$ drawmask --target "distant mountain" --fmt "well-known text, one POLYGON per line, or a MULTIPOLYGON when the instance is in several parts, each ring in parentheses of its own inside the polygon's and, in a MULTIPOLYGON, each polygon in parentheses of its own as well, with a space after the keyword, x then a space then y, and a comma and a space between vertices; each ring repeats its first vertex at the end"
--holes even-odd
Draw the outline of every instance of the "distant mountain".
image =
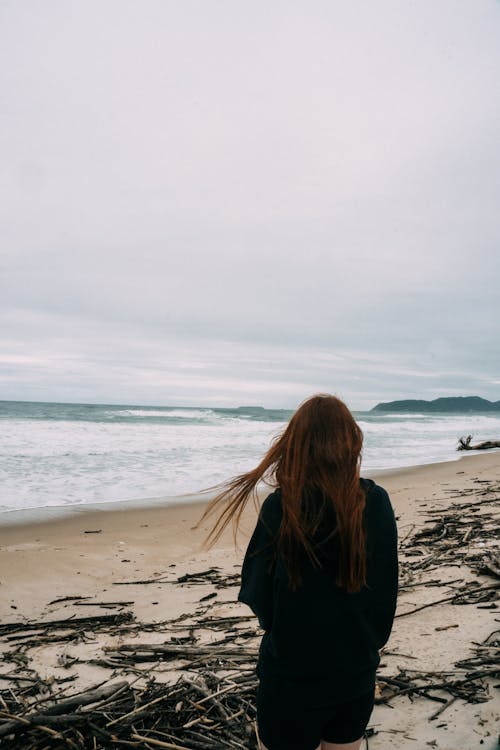
POLYGON ((468 397, 442 397, 431 401, 421 400, 400 400, 378 404, 370 411, 378 413, 456 413, 479 412, 500 412, 500 401, 492 402, 477 396, 470 396, 468 397))

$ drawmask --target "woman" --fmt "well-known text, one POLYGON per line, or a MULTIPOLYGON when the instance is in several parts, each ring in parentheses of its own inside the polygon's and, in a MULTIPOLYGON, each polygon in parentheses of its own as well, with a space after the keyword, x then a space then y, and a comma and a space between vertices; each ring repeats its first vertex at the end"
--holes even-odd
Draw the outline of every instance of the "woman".
POLYGON ((208 539, 213 544, 231 520, 237 526, 246 503, 262 480, 276 487, 263 504, 244 559, 239 600, 250 606, 264 631, 257 669, 259 680, 257 716, 260 739, 269 750, 358 750, 372 710, 378 653, 389 638, 395 610, 397 593, 397 533, 393 511, 386 491, 370 480, 359 479, 362 433, 345 404, 331 395, 316 395, 304 402, 256 469, 229 481, 210 505, 205 515, 225 505, 208 539))

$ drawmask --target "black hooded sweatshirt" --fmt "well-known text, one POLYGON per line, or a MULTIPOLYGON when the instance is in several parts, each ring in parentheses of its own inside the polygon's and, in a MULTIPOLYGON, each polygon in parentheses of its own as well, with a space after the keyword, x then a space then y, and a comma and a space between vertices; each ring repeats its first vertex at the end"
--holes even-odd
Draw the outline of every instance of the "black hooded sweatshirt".
MULTIPOLYGON (((364 520, 367 538, 367 583, 358 593, 348 593, 334 584, 338 551, 335 535, 326 534, 326 541, 315 541, 315 551, 321 563, 321 568, 314 567, 304 554, 302 584, 295 592, 290 589, 285 565, 276 552, 276 538, 282 515, 280 490, 273 491, 264 502, 244 559, 239 600, 249 605, 265 632, 261 644, 257 670, 260 680, 269 688, 277 691, 282 699, 293 703, 294 697, 303 705, 325 705, 358 697, 373 689, 376 669, 380 659, 378 652, 389 639, 396 606, 398 574, 397 549, 397 532, 394 514, 387 492, 372 481, 362 479, 361 484, 366 493, 364 520)), ((330 521, 330 530, 336 525, 333 517, 330 521)))

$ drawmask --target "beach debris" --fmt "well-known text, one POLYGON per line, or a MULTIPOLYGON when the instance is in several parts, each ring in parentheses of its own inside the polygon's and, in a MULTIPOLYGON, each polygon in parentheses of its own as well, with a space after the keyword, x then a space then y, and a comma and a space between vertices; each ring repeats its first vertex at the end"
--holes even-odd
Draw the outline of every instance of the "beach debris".
MULTIPOLYGON (((109 658, 108 664, 123 674, 132 673, 132 679, 110 680, 94 689, 68 695, 68 688, 55 692, 62 683, 60 678, 49 684, 33 672, 16 680, 27 684, 0 691, 0 738, 5 749, 23 747, 32 749, 69 747, 81 750, 129 746, 199 749, 247 748, 251 750, 258 747, 255 729, 255 697, 257 685, 255 670, 256 648, 241 645, 242 631, 255 640, 254 624, 235 616, 230 624, 239 626, 235 633, 227 634, 227 618, 205 618, 225 634, 218 642, 206 644, 122 644, 114 649, 103 649, 109 658), (168 684, 158 682, 155 677, 156 668, 168 660, 182 660, 183 673, 176 681, 168 684), (136 667, 144 661, 148 665, 142 673, 136 667)), ((404 669, 395 676, 379 674, 376 702, 386 704, 401 696, 420 696, 441 704, 430 719, 436 719, 458 698, 475 703, 484 702, 490 698, 484 678, 499 673, 498 656, 500 630, 496 630, 483 643, 477 645, 471 658, 457 664, 455 673, 404 669)), ((177 619, 163 624, 191 629, 193 624, 177 619)), ((138 623, 127 623, 125 629, 137 627, 138 623)))
POLYGON ((217 588, 225 588, 235 586, 239 583, 240 573, 229 574, 218 567, 214 567, 206 570, 192 573, 187 573, 173 579, 166 573, 154 578, 139 580, 114 581, 112 585, 144 585, 162 583, 173 583, 191 586, 209 584, 217 588))
POLYGON ((468 435, 467 437, 463 437, 459 438, 458 442, 457 451, 468 450, 485 450, 495 448, 500 448, 500 440, 489 440, 474 444, 472 444, 473 435, 468 435))
POLYGON ((219 664, 223 661, 228 661, 233 665, 239 663, 257 662, 258 649, 247 649, 240 646, 231 647, 226 644, 229 639, 225 638, 218 644, 197 645, 193 646, 174 643, 148 644, 139 645, 135 644, 122 644, 118 647, 104 647, 103 651, 109 655, 115 661, 137 664, 141 662, 146 662, 150 663, 159 659, 163 661, 183 659, 188 665, 193 660, 200 664, 219 664))
POLYGON ((96 606, 100 607, 111 608, 129 606, 133 605, 135 601, 108 601, 104 602, 96 601, 76 601, 73 606, 90 606, 88 607, 96 606))
POLYGON ((258 747, 255 729, 255 694, 257 681, 253 671, 219 676, 208 670, 200 671, 194 676, 183 676, 172 684, 162 684, 150 679, 143 688, 126 681, 108 683, 96 689, 62 698, 50 696, 44 700, 37 700, 35 706, 27 701, 25 692, 3 691, 1 699, 3 708, 0 712, 0 737, 3 748, 53 748, 70 747, 76 750, 93 750, 126 746, 142 748, 160 747, 181 750, 222 750, 227 748, 251 750, 258 747))
POLYGON ((479 562, 477 562, 475 568, 478 573, 495 577, 500 579, 500 550, 496 550, 485 554, 479 562))
MULTIPOLYGON (((400 546, 401 572, 400 591, 415 585, 430 585, 434 582, 421 576, 422 573, 429 574, 450 566, 462 566, 478 574, 500 578, 496 568, 500 569, 500 514, 498 509, 500 502, 499 488, 489 485, 473 493, 482 496, 482 500, 471 502, 452 502, 445 508, 426 509, 421 512, 428 517, 424 522, 425 526, 404 539, 400 546), (416 584, 415 577, 420 576, 420 580, 416 584)), ((447 584, 460 583, 459 589, 463 589, 463 581, 461 577, 447 584)), ((450 498, 463 497, 469 494, 464 492, 461 496, 453 494, 450 498)))
POLYGON ((84 617, 75 617, 57 620, 32 621, 24 622, 0 623, 0 637, 17 632, 37 631, 52 632, 57 631, 57 629, 84 629, 90 627, 95 627, 103 624, 107 626, 118 625, 129 622, 135 618, 132 612, 117 613, 119 614, 100 615, 84 617))
POLYGON ((78 595, 76 596, 66 596, 55 599, 48 602, 48 605, 52 605, 61 603, 66 602, 72 602, 88 600, 92 598, 89 596, 82 596, 78 595))
POLYGON ((213 592, 199 598, 201 603, 202 602, 207 601, 216 597, 217 596, 217 592, 213 592))

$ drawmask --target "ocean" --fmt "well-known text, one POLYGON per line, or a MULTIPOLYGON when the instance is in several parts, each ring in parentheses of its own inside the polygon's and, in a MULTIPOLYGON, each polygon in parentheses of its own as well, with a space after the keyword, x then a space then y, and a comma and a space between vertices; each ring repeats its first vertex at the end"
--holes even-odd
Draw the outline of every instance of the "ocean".
MULTIPOLYGON (((5 511, 130 500, 140 502, 152 498, 164 497, 172 499, 180 495, 195 493, 253 467, 291 416, 291 411, 241 407, 237 409, 219 408, 131 406, 13 402, 0 401, 0 513, 5 511)), ((365 435, 362 465, 364 475, 386 469, 457 459, 463 454, 456 451, 458 438, 471 433, 477 441, 500 438, 500 414, 377 414, 369 412, 353 412, 365 435)))

